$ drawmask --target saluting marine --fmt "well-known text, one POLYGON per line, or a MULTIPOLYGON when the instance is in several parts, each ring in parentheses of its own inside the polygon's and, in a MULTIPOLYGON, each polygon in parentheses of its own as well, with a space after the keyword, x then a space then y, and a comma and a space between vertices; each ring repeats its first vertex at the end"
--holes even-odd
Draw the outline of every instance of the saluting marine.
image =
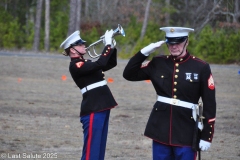
POLYGON ((194 129, 196 125, 196 116, 198 101, 201 99, 203 103, 203 109, 201 117, 204 116, 203 123, 199 123, 199 132, 200 130, 198 145, 201 150, 205 151, 209 149, 213 138, 216 112, 215 87, 213 78, 209 64, 202 60, 191 55, 187 49, 189 41, 188 38, 189 32, 195 31, 194 29, 181 27, 164 27, 159 29, 166 32, 166 40, 153 43, 143 48, 135 55, 131 58, 124 70, 123 75, 124 78, 131 81, 151 80, 157 94, 157 100, 154 105, 145 129, 144 135, 152 139, 153 160, 170 160, 174 159, 181 160, 195 160, 198 152, 192 149, 195 133, 194 129), (147 58, 147 57, 165 42, 170 52, 170 56, 164 55, 157 56, 143 65, 142 64, 147 58))
POLYGON ((80 112, 80 120, 82 124, 83 131, 84 137, 84 143, 82 152, 82 156, 81 160, 104 160, 106 145, 110 112, 110 109, 114 108, 117 104, 110 90, 104 77, 104 71, 110 70, 117 65, 117 49, 112 44, 112 39, 114 32, 113 30, 107 30, 103 38, 105 46, 98 60, 94 61, 84 59, 83 55, 86 54, 85 41, 79 36, 80 32, 76 31, 72 34, 61 44, 61 48, 65 49, 65 55, 70 57, 71 61, 69 66, 69 70, 72 77, 74 81, 79 88, 82 95, 82 100, 80 112))

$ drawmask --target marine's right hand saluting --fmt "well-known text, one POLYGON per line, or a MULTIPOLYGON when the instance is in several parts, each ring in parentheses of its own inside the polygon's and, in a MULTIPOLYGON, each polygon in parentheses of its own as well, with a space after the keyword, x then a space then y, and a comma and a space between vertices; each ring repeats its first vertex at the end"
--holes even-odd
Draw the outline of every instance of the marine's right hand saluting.
POLYGON ((149 56, 149 54, 153 53, 156 49, 160 47, 164 42, 165 44, 165 41, 159 41, 155 43, 152 43, 142 49, 141 48, 141 53, 146 56, 149 56))

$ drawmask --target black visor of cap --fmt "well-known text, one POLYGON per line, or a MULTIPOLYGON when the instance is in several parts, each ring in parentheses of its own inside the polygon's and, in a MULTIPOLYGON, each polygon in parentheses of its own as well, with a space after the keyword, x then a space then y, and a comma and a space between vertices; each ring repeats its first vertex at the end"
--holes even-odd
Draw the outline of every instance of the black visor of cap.
POLYGON ((85 41, 81 39, 71 44, 71 46, 75 46, 85 44, 86 41, 85 41))
POLYGON ((169 44, 178 44, 184 42, 188 37, 189 36, 186 36, 182 37, 166 37, 166 43, 169 44))

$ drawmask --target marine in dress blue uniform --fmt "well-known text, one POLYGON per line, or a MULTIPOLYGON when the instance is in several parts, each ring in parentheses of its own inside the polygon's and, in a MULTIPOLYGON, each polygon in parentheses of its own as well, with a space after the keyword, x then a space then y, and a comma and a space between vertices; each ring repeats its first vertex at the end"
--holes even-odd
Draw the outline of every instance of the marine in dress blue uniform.
POLYGON ((199 148, 203 151, 209 149, 213 138, 216 112, 215 87, 212 73, 208 63, 190 54, 187 49, 189 32, 195 31, 194 29, 182 27, 164 27, 159 29, 166 32, 166 40, 150 44, 142 49, 130 59, 124 70, 123 75, 124 78, 131 81, 151 80, 157 94, 157 100, 153 107, 145 129, 144 135, 152 139, 153 141, 152 147, 153 155, 153 160, 194 160, 197 156, 197 152, 192 149, 194 133, 194 128, 196 124, 194 116, 195 108, 201 98, 203 105, 203 115, 205 118, 200 126, 199 148), (155 57, 150 61, 145 61, 147 57, 164 43, 167 45, 171 55, 160 55, 155 57))
POLYGON ((86 53, 85 46, 85 41, 81 39, 79 31, 76 31, 72 34, 62 43, 60 47, 65 49, 64 55, 70 56, 71 60, 69 67, 69 70, 73 80, 79 88, 82 95, 82 100, 80 110, 80 120, 82 124, 83 131, 84 137, 84 143, 82 151, 82 155, 81 160, 104 160, 107 139, 110 110, 116 106, 117 104, 108 86, 104 76, 104 72, 111 69, 117 65, 117 49, 111 46, 112 41, 113 29, 105 33, 105 46, 100 57, 94 62, 88 59, 86 59, 82 56, 86 53))

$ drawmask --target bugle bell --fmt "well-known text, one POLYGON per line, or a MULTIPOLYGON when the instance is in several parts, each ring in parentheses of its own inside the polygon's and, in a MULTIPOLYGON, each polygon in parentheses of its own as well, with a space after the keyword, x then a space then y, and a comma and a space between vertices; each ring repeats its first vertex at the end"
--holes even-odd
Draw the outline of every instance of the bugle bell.
MULTIPOLYGON (((97 58, 102 54, 97 54, 95 48, 95 46, 103 42, 104 44, 104 40, 105 36, 103 36, 105 35, 101 36, 99 40, 89 45, 86 49, 86 50, 88 54, 91 58, 97 58), (90 50, 92 47, 94 54, 95 55, 92 55, 90 50)), ((119 35, 121 35, 125 37, 125 33, 124 30, 120 24, 117 25, 119 26, 115 29, 112 37, 119 35)), ((112 42, 115 48, 116 45, 116 43, 115 39, 111 39, 114 41, 112 42)))

